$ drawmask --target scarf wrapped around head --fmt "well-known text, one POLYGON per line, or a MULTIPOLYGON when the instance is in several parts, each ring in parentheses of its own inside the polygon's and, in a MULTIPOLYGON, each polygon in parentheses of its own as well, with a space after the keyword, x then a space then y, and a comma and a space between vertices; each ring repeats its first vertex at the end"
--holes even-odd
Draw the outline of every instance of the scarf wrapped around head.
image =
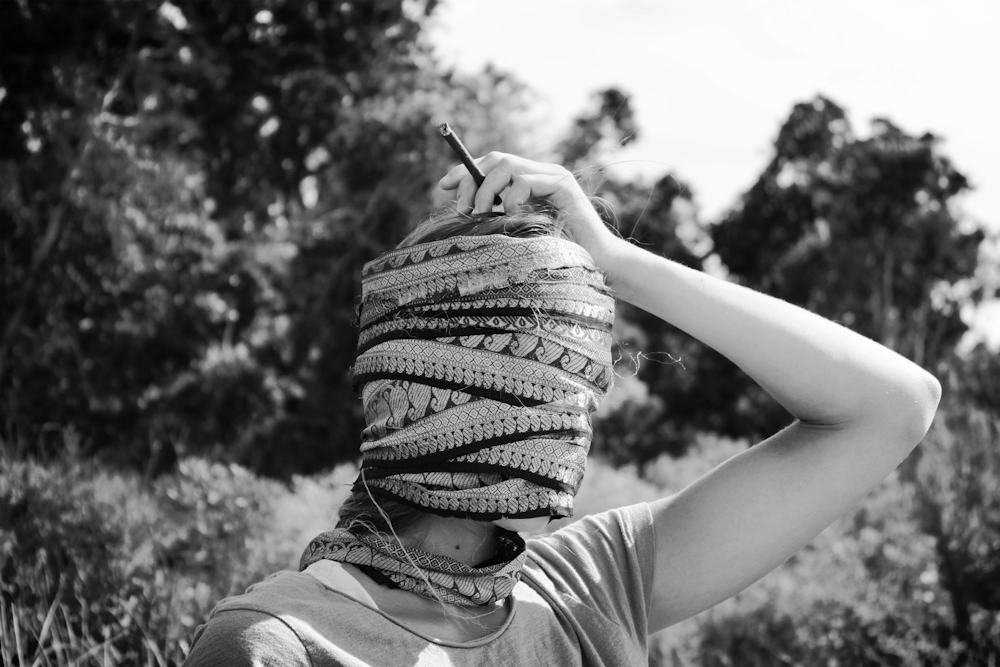
POLYGON ((571 517, 573 498, 581 482, 592 434, 590 415, 612 382, 611 335, 615 303, 588 253, 576 243, 552 237, 517 238, 501 235, 451 238, 389 251, 364 266, 358 354, 354 370, 354 386, 361 390, 367 426, 362 435, 362 469, 354 488, 396 499, 436 514, 483 520, 545 516, 571 517))

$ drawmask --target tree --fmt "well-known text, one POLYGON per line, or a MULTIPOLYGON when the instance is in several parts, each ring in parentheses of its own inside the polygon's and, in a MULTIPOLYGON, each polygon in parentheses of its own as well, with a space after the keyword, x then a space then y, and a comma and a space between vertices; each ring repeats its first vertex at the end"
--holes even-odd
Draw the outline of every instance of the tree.
MULTIPOLYGON (((820 98, 796 106, 779 132, 772 161, 738 206, 715 225, 705 226, 698 220, 690 189, 671 174, 651 186, 604 177, 594 190, 615 208, 621 231, 652 251, 697 269, 714 252, 732 279, 842 322, 941 374, 966 326, 959 316, 961 304, 978 300, 983 292, 975 277, 981 230, 966 231, 954 215, 951 200, 969 186, 941 150, 940 141, 931 134, 913 138, 884 119, 874 122, 872 138, 859 140, 852 133, 844 111, 828 99, 820 98)), ((623 344, 622 359, 634 361, 621 375, 636 374, 644 389, 625 402, 622 413, 598 422, 595 448, 618 462, 644 462, 662 452, 683 453, 696 431, 709 431, 730 437, 762 439, 789 423, 792 418, 748 377, 726 359, 667 324, 620 303, 618 341, 623 344), (640 434, 623 435, 622 418, 647 424, 640 434)), ((578 120, 564 146, 568 155, 600 172, 601 147, 627 137, 632 125, 616 123, 617 113, 630 120, 629 97, 620 91, 604 92, 595 112, 578 120)))
POLYGON ((459 127, 468 125, 467 143, 495 143, 511 126, 524 89, 495 70, 467 79, 441 71, 420 39, 421 22, 437 3, 370 2, 110 2, 0 3, 0 174, 16 186, 0 193, 0 241, 3 251, 3 330, 0 342, 0 405, 6 433, 36 454, 57 455, 70 443, 157 471, 170 464, 174 448, 245 460, 276 476, 316 469, 356 455, 358 422, 346 399, 329 386, 342 386, 353 352, 354 273, 359 264, 397 239, 431 204, 429 193, 441 165, 451 161, 431 122, 442 111, 459 127), (488 102, 495 95, 496 111, 461 104, 471 98, 488 102))
POLYGON ((589 113, 584 113, 576 118, 567 136, 557 148, 557 152, 561 155, 563 162, 569 165, 590 164, 600 159, 600 154, 610 146, 625 146, 638 138, 639 130, 632 111, 630 95, 618 88, 612 87, 597 92, 593 95, 594 109, 589 113))
MULTIPOLYGON (((709 231, 715 251, 735 280, 833 319, 895 350, 932 371, 947 358, 967 327, 958 315, 962 303, 980 298, 974 279, 979 244, 984 237, 981 230, 965 231, 955 216, 952 198, 969 188, 967 180, 941 151, 940 139, 929 133, 914 138, 884 118, 872 122, 872 137, 862 140, 854 136, 843 108, 819 96, 811 102, 797 104, 779 132, 773 158, 739 205, 709 231), (963 283, 975 287, 968 296, 955 286, 963 283)), ((768 435, 790 418, 777 406, 742 381, 744 401, 735 411, 742 421, 751 420, 758 435, 768 435)))

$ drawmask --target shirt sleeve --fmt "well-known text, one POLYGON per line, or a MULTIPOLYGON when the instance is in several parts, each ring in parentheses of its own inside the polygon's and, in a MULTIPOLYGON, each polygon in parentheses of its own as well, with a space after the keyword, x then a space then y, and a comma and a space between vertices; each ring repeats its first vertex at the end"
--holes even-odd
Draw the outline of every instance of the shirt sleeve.
POLYGON ((185 662, 183 667, 246 667, 311 666, 311 660, 302 642, 296 633, 281 619, 265 612, 246 609, 235 609, 216 613, 196 634, 192 650, 185 662))
POLYGON ((655 537, 652 516, 647 503, 641 503, 589 516, 545 536, 528 540, 529 557, 549 577, 560 594, 570 596, 616 623, 642 642, 648 633, 647 617, 652 595, 652 586, 655 557, 655 537))

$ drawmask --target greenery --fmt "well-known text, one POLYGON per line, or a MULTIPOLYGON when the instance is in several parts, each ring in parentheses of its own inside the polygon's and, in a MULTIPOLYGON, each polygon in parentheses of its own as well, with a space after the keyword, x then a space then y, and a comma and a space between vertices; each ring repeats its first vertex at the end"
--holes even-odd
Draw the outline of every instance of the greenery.
POLYGON ((244 468, 198 459, 181 459, 176 472, 148 484, 136 472, 110 472, 84 462, 43 463, 7 460, 0 481, 0 570, 3 574, 2 660, 5 665, 46 664, 179 664, 189 649, 192 634, 220 598, 243 592, 247 586, 275 571, 295 567, 304 543, 326 528, 358 470, 348 463, 322 476, 294 479, 288 485, 256 476, 244 468))
POLYGON ((1000 525, 1000 509, 995 492, 990 498, 979 495, 1000 488, 1000 419, 981 411, 949 403, 921 447, 922 455, 913 481, 905 481, 905 470, 897 471, 849 515, 841 519, 776 572, 722 605, 662 634, 654 651, 664 664, 733 665, 991 665, 1000 653, 1000 615, 997 603, 1000 525))
MULTIPOLYGON (((296 0, 0 2, 0 321, 0 659, 5 665, 180 664, 213 604, 277 570, 294 566, 305 541, 328 526, 355 473, 361 415, 346 378, 353 358, 359 268, 441 203, 434 181, 454 161, 434 125, 447 119, 475 154, 496 148, 563 162, 578 172, 619 232, 658 253, 806 306, 891 347, 937 374, 946 388, 942 410, 924 443, 878 490, 775 573, 723 605, 654 637, 649 662, 664 665, 991 665, 1000 660, 1000 364, 997 351, 967 341, 963 313, 994 294, 1000 270, 983 250, 998 243, 955 205, 969 185, 938 136, 911 134, 881 118, 861 137, 837 102, 821 96, 797 104, 777 132, 771 160, 737 206, 717 220, 701 219, 692 187, 675 173, 653 182, 614 180, 603 169, 609 148, 641 137, 626 91, 600 90, 558 142, 532 135, 533 92, 492 67, 470 77, 437 63, 422 34, 436 2, 296 0)), ((708 469, 786 423, 789 416, 726 359, 644 313, 621 303, 615 332, 620 358, 616 388, 602 408, 577 515, 675 493, 708 469)))

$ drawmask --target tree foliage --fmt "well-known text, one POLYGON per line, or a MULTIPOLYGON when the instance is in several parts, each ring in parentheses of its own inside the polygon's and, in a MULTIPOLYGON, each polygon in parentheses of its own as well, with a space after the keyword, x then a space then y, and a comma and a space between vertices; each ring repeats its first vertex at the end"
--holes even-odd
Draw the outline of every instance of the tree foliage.
MULTIPOLYGON (((699 218, 690 187, 672 173, 653 183, 620 180, 608 175, 602 165, 608 146, 628 142, 635 131, 628 93, 610 88, 595 95, 594 109, 578 117, 562 147, 564 161, 576 166, 595 194, 608 203, 606 220, 639 245, 695 269, 719 261, 731 279, 805 307, 869 336, 941 375, 946 373, 956 344, 967 329, 959 311, 983 295, 976 277, 978 247, 984 237, 982 230, 965 228, 955 212, 954 198, 968 188, 967 180, 941 151, 940 141, 931 134, 913 138, 883 118, 875 121, 871 138, 860 140, 853 134, 844 109, 822 97, 795 106, 775 140, 774 157, 737 207, 711 226, 699 218)), ((633 375, 645 388, 598 421, 594 449, 618 463, 649 461, 663 451, 682 454, 697 432, 708 431, 731 437, 761 439, 785 426, 792 418, 741 371, 722 356, 660 320, 626 304, 619 304, 616 339, 620 346, 619 375, 625 379, 633 375)))
MULTIPOLYGON (((967 180, 941 151, 940 141, 933 135, 911 136, 886 119, 875 119, 869 139, 858 139, 853 132, 844 110, 829 99, 821 97, 796 105, 777 135, 773 158, 738 206, 709 230, 715 251, 733 279, 821 314, 887 346, 938 374, 967 327, 960 317, 960 305, 976 301, 982 293, 975 281, 978 249, 984 235, 980 229, 967 230, 956 216, 954 198, 969 187, 967 180)), ((788 415, 738 376, 733 377, 746 400, 735 405, 740 425, 750 421, 760 435, 769 434, 788 421, 788 415)))
POLYGON ((492 69, 474 78, 440 70, 419 35, 421 23, 436 3, 230 2, 4 3, 0 6, 0 137, 0 172, 12 186, 0 195, 4 325, 0 349, 0 406, 7 433, 36 453, 59 454, 65 447, 67 429, 85 450, 147 467, 151 474, 171 466, 177 448, 236 458, 274 475, 321 468, 356 455, 360 419, 344 379, 353 357, 356 281, 359 265, 393 243, 433 204, 428 191, 451 158, 432 126, 443 117, 457 125, 472 148, 507 144, 527 95, 518 82, 492 69))
POLYGON ((630 95, 619 88, 611 87, 597 92, 593 96, 594 108, 591 112, 582 114, 576 118, 567 136, 560 144, 557 149, 564 162, 571 165, 587 164, 593 162, 599 153, 611 147, 624 146, 636 140, 640 134, 631 105, 630 95))

